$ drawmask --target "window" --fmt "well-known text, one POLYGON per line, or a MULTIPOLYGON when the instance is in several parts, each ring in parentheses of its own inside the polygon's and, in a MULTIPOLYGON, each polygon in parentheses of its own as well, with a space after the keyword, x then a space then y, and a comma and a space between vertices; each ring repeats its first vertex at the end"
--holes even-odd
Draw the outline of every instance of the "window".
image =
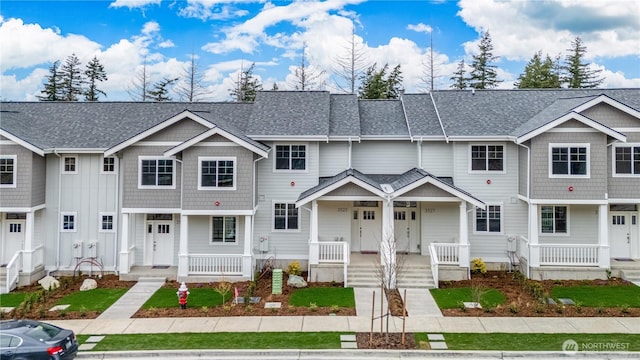
POLYGON ((140 162, 140 188, 166 187, 171 188, 175 188, 174 181, 175 174, 174 169, 174 163, 172 159, 156 158, 149 158, 141 157, 140 162))
POLYGON ((116 172, 116 158, 112 156, 108 157, 103 157, 102 172, 104 174, 111 174, 116 172))
POLYGON ((17 156, 0 156, 0 187, 16 187, 16 164, 17 156))
POLYGON ((64 232, 76 232, 77 228, 76 217, 76 213, 72 213, 68 212, 64 213, 65 212, 61 213, 61 231, 64 232))
POLYGON ((280 203, 276 203, 274 206, 274 230, 298 230, 298 210, 294 204, 280 203))
POLYGON ((114 214, 112 213, 101 213, 100 216, 100 232, 113 232, 115 231, 114 226, 114 214))
POLYGON ((631 146, 619 145, 614 146, 614 175, 631 176, 636 176, 640 175, 640 145, 631 146))
POLYGON ((306 145, 276 145, 275 168, 277 170, 306 170, 306 145))
POLYGON ((213 243, 236 243, 236 217, 228 216, 213 216, 211 224, 211 232, 212 236, 211 241, 213 243))
POLYGON ((217 190, 222 189, 235 190, 235 183, 234 179, 235 169, 235 158, 199 158, 200 167, 199 168, 199 190, 208 189, 217 190))
POLYGON ((568 224, 568 208, 565 206, 541 206, 541 232, 544 234, 567 234, 568 224))
POLYGON ((63 156, 62 159, 62 172, 68 174, 77 174, 77 156, 73 155, 75 156, 63 156))
POLYGON ((504 149, 502 145, 471 145, 471 171, 497 171, 501 172, 504 171, 504 149))
POLYGON ((577 144, 569 146, 562 146, 550 144, 550 177, 578 176, 587 177, 589 176, 589 148, 588 144, 577 144))
POLYGON ((502 233, 502 205, 488 205, 486 210, 480 208, 476 208, 475 217, 475 233, 502 233))

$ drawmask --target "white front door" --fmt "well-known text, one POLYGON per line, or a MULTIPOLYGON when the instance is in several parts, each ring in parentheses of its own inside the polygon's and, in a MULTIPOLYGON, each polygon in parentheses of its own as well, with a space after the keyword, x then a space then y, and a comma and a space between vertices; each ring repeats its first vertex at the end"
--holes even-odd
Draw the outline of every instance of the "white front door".
POLYGON ((380 208, 374 207, 363 207, 361 208, 354 208, 352 215, 352 241, 351 243, 352 251, 369 252, 379 252, 381 228, 381 217, 380 208))
POLYGON ((407 253, 418 252, 418 233, 417 208, 394 208, 394 233, 396 244, 396 251, 399 253, 407 253))
POLYGON ((147 221, 147 244, 152 247, 152 265, 173 265, 174 229, 174 225, 173 221, 147 221))
POLYGON ((2 238, 0 246, 0 265, 6 265, 17 252, 23 249, 25 236, 25 228, 26 224, 25 220, 13 219, 11 220, 5 220, 2 232, 2 238))
POLYGON ((610 231, 609 235, 610 245, 610 256, 613 258, 631 258, 632 254, 631 249, 632 241, 638 237, 638 215, 634 212, 610 212, 610 231))

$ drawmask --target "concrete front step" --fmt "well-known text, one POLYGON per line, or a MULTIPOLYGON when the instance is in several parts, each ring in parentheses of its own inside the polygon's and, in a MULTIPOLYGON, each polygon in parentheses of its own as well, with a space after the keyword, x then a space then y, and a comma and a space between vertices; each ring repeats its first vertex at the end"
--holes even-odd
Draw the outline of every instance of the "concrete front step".
MULTIPOLYGON (((404 288, 435 288, 435 284, 433 280, 433 276, 429 266, 421 265, 406 266, 400 271, 401 275, 398 277, 397 286, 404 288)), ((380 279, 379 270, 373 265, 368 265, 359 264, 348 266, 347 278, 348 286, 355 287, 359 287, 376 288, 380 287, 380 279)))
POLYGON ((621 277, 626 280, 629 281, 635 282, 636 281, 640 281, 640 270, 622 270, 621 273, 621 277))

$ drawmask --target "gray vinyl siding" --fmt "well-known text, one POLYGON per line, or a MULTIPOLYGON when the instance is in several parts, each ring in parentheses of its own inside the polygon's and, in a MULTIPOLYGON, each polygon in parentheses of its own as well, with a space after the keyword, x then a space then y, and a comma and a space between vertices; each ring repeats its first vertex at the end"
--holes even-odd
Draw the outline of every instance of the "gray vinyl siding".
POLYGON ((319 241, 334 241, 341 240, 346 242, 350 242, 351 234, 351 218, 352 210, 350 201, 341 202, 339 201, 320 201, 318 204, 318 233, 319 241))
POLYGON ((201 124, 189 119, 184 119, 154 134, 147 137, 142 141, 179 141, 181 142, 191 138, 208 129, 201 124))
POLYGON ((366 174, 401 174, 411 169, 419 166, 418 161, 418 150, 415 144, 405 140, 406 141, 363 141, 359 143, 354 143, 352 151, 352 167, 366 174))
POLYGON ((429 255, 429 251, 428 247, 430 243, 455 243, 459 241, 459 202, 445 203, 432 203, 426 202, 422 203, 421 216, 421 232, 422 236, 421 247, 421 255, 429 255))
POLYGON ((330 142, 328 143, 324 142, 319 144, 319 177, 327 177, 335 175, 343 171, 349 167, 349 142, 330 142))
MULTIPOLYGON (((518 163, 519 183, 519 189, 518 193, 523 196, 527 197, 529 195, 527 191, 528 177, 528 154, 529 150, 522 146, 518 146, 518 155, 519 159, 518 163)), ((527 143, 526 145, 528 146, 531 144, 527 143)))
MULTIPOLYGON (((46 206, 42 211, 43 222, 42 220, 43 230, 41 236, 44 246, 45 254, 44 261, 46 269, 55 269, 58 252, 57 240, 60 228, 59 223, 58 200, 60 197, 59 185, 60 163, 60 158, 55 155, 48 155, 45 159, 46 163, 46 206)), ((66 244, 65 251, 70 252, 71 244, 66 244)))
POLYGON ((156 208, 160 209, 171 208, 180 208, 181 165, 179 161, 174 161, 175 183, 175 189, 166 189, 162 188, 154 189, 138 189, 139 179, 139 156, 157 156, 162 157, 163 152, 168 148, 160 146, 131 146, 123 151, 121 159, 121 168, 123 172, 123 208, 156 208))
MULTIPOLYGON (((598 206, 592 205, 568 205, 569 217, 569 234, 544 234, 540 233, 540 229, 537 229, 539 236, 539 243, 544 244, 598 244, 598 225, 599 221, 598 210, 598 206)), ((540 215, 540 207, 538 207, 538 218, 540 215)))
POLYGON ((232 244, 213 244, 210 242, 211 236, 211 216, 190 216, 188 229, 189 233, 189 238, 188 249, 189 253, 198 254, 243 254, 244 246, 244 242, 245 216, 238 216, 236 222, 236 243, 232 244))
POLYGON ((443 177, 449 177, 453 176, 453 149, 452 145, 441 142, 423 142, 421 146, 422 160, 422 168, 427 171, 436 176, 443 177))
POLYGON ((253 176, 253 152, 239 146, 195 146, 183 151, 182 164, 184 171, 184 184, 182 209, 187 210, 250 210, 253 206, 252 196, 253 176), (236 172, 234 178, 236 190, 198 190, 199 179, 198 175, 200 163, 197 157, 235 157, 236 172), (220 205, 215 207, 215 201, 219 201, 220 205))
POLYGON ((272 150, 269 159, 262 160, 257 162, 258 173, 261 174, 258 184, 258 210, 255 216, 254 225, 254 236, 253 243, 257 246, 261 237, 269 237, 269 251, 266 255, 275 255, 279 260, 283 256, 288 256, 303 259, 308 257, 309 223, 309 211, 302 208, 298 210, 299 230, 283 231, 273 231, 273 207, 274 201, 280 202, 295 203, 300 193, 318 184, 319 158, 319 147, 317 143, 290 142, 283 141, 275 143, 268 143, 272 148, 277 144, 307 144, 307 171, 274 171, 275 154, 272 150))
POLYGON ((31 153, 31 157, 32 161, 31 165, 32 169, 31 174, 31 206, 35 206, 45 204, 46 186, 47 179, 46 178, 46 163, 45 158, 34 153, 31 153))
POLYGON ((598 132, 555 132, 553 133, 545 133, 532 139, 531 143, 532 159, 532 170, 531 197, 537 199, 561 199, 565 200, 576 199, 587 199, 591 200, 604 199, 607 191, 607 136, 598 132), (579 143, 590 143, 589 155, 590 171, 589 178, 572 177, 560 178, 549 178, 549 147, 550 143, 564 144, 579 143), (569 186, 573 186, 573 191, 568 191, 569 186))
POLYGON ((20 207, 24 208, 31 207, 34 201, 32 191, 34 178, 32 160, 33 162, 32 152, 24 147, 17 145, 0 145, 0 154, 4 156, 16 155, 16 159, 14 165, 14 171, 16 172, 15 181, 15 187, 6 187, 0 188, 0 204, 4 207, 20 207))
POLYGON ((623 127, 621 128, 638 127, 638 119, 607 104, 599 104, 582 112, 581 114, 609 127, 616 128, 623 127))
MULTIPOLYGON (((608 191, 609 199, 640 199, 640 176, 630 177, 613 177, 612 175, 615 164, 615 159, 613 156, 613 151, 610 145, 607 149, 607 156, 608 162, 607 166, 608 178, 608 191)), ((627 135, 627 143, 632 144, 640 144, 640 133, 636 132, 629 132, 627 135)))

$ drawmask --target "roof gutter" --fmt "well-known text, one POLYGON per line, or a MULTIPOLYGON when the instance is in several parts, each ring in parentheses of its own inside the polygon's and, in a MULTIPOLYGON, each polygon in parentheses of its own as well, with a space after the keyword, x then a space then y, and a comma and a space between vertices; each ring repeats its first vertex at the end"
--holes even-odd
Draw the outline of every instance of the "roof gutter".
POLYGON ((449 143, 449 139, 445 131, 439 112, 435 101, 433 97, 433 93, 429 91, 429 95, 430 97, 436 113, 441 129, 446 142, 447 143, 449 143))

